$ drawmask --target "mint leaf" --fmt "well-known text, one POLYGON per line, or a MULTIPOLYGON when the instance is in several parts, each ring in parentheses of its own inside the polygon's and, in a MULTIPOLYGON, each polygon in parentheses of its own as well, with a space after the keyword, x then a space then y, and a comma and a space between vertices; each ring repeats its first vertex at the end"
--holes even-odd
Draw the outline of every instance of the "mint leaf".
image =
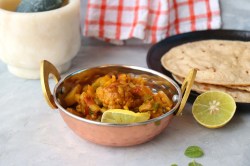
POLYGON ((185 151, 185 153, 184 153, 187 157, 192 158, 197 158, 203 156, 204 154, 203 150, 199 147, 197 146, 189 146, 185 151))
POLYGON ((189 166, 201 166, 203 165, 199 163, 194 160, 187 165, 189 166))

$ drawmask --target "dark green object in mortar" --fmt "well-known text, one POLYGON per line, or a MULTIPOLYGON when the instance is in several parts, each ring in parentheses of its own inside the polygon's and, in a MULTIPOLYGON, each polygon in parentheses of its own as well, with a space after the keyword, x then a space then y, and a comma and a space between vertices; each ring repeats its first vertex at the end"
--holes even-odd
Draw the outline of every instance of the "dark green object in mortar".
POLYGON ((22 0, 18 7, 17 7, 16 11, 19 12, 28 13, 35 12, 39 12, 52 10, 61 7, 63 0, 22 0))

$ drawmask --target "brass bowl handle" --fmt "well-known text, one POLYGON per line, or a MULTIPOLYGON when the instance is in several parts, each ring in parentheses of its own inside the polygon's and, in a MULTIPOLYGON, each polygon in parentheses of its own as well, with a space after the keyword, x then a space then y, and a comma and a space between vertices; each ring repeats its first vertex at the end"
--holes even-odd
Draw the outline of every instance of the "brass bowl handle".
POLYGON ((176 114, 176 116, 182 115, 181 114, 184 108, 190 93, 192 86, 196 76, 197 71, 196 69, 192 69, 189 73, 188 75, 182 83, 181 89, 182 95, 183 97, 178 110, 176 114))
POLYGON ((46 100, 49 106, 53 109, 57 109, 58 107, 56 105, 50 90, 49 83, 49 76, 51 73, 53 77, 57 84, 60 79, 60 75, 58 71, 57 70, 54 65, 49 62, 45 60, 42 60, 40 66, 40 79, 43 93, 46 100))

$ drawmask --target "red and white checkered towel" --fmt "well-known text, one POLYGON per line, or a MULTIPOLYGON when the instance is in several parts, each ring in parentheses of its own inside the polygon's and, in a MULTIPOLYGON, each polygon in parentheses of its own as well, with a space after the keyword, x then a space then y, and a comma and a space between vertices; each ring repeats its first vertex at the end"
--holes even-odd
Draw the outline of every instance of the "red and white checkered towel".
POLYGON ((169 36, 186 32, 210 29, 215 29, 220 28, 221 24, 220 10, 219 5, 219 0, 88 0, 87 12, 84 25, 84 35, 97 37, 109 41, 122 41, 133 37, 141 39, 148 43, 155 43, 169 36))

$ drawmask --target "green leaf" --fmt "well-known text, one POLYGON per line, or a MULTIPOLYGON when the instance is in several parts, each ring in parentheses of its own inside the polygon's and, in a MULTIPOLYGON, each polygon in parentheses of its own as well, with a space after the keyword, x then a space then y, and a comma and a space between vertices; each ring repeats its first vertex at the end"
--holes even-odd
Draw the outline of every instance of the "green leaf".
POLYGON ((203 156, 204 154, 203 150, 199 147, 197 146, 189 146, 185 151, 185 153, 184 153, 187 157, 194 158, 198 158, 203 156))
POLYGON ((176 164, 171 164, 171 166, 179 166, 176 164))
POLYGON ((156 111, 157 111, 159 107, 159 103, 154 103, 153 106, 153 110, 156 111))
POLYGON ((187 165, 189 166, 201 166, 203 165, 199 163, 194 160, 187 165))
POLYGON ((161 124, 161 120, 157 120, 159 121, 154 122, 156 126, 159 126, 161 124))

